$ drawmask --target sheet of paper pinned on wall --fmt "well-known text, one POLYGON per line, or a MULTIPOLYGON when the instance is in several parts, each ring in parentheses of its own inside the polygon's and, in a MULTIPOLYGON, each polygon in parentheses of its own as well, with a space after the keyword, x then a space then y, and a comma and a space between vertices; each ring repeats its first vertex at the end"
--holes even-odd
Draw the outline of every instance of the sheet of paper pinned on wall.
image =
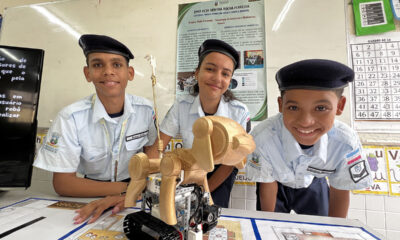
MULTIPOLYGON (((353 122, 353 128, 358 131, 380 132, 391 133, 400 132, 400 125, 396 123, 400 118, 400 21, 395 22, 396 30, 383 33, 370 35, 357 36, 356 29, 353 11, 353 5, 347 5, 346 18, 348 62, 349 66, 353 68, 355 75, 354 81, 351 85, 351 98, 353 122)), ((385 2, 379 1, 380 5, 385 2)), ((370 0, 369 4, 373 4, 370 0)))
POLYGON ((378 0, 380 1, 372 0, 357 0, 353 1, 354 19, 356 31, 356 35, 360 36, 365 35, 381 33, 393 30, 395 30, 395 24, 394 26, 393 16, 390 5, 389 0, 378 0))
POLYGON ((367 160, 369 164, 374 182, 370 187, 364 189, 353 191, 353 193, 371 194, 375 194, 395 196, 400 196, 400 147, 371 146, 363 146, 363 158, 367 160))
POLYGON ((385 152, 386 154, 389 179, 389 194, 392 196, 400 196, 400 147, 387 147, 385 152))

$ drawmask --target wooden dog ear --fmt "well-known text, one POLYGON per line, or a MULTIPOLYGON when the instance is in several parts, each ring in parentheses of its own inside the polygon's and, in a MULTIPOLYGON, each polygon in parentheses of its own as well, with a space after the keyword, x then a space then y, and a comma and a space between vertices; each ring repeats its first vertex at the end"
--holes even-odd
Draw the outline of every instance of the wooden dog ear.
POLYGON ((194 136, 194 138, 192 146, 191 153, 196 160, 196 162, 199 166, 199 167, 205 171, 210 172, 214 169, 214 159, 212 151, 211 137, 210 137, 213 130, 213 124, 211 120, 206 117, 202 117, 195 121, 193 125, 192 129, 194 136))

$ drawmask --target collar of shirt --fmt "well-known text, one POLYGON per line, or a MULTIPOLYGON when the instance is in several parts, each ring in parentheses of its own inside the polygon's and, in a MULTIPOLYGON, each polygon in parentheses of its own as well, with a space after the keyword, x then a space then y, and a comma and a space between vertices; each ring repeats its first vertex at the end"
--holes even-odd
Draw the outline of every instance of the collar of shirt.
POLYGON ((317 143, 315 143, 312 149, 309 149, 313 152, 312 156, 308 156, 308 155, 304 153, 300 146, 293 136, 287 129, 283 124, 282 128, 282 132, 283 154, 284 160, 291 162, 298 158, 298 157, 303 156, 307 158, 315 158, 319 159, 325 163, 326 163, 327 159, 327 154, 328 138, 327 134, 325 134, 319 139, 317 143))
MULTIPOLYGON (((97 96, 95 93, 92 98, 93 109, 93 113, 92 122, 95 123, 102 119, 112 122, 117 122, 109 116, 106 111, 103 104, 97 96)), ((120 117, 123 122, 130 114, 135 113, 134 107, 133 109, 129 96, 125 94, 124 105, 124 114, 120 117)))
MULTIPOLYGON (((205 115, 203 110, 201 106, 200 99, 199 95, 197 95, 194 100, 192 105, 190 109, 190 114, 198 114, 200 118, 201 117, 204 117, 205 115)), ((225 102, 222 96, 221 97, 217 111, 214 115, 217 116, 228 116, 229 109, 228 106, 228 102, 225 102)))

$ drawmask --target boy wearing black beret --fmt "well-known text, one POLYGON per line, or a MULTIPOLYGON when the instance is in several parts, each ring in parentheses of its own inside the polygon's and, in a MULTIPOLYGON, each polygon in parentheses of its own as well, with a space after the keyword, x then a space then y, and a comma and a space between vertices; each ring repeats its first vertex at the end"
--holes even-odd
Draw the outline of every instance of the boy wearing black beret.
POLYGON ((346 66, 334 61, 318 59, 298 61, 277 71, 276 78, 281 94, 278 100, 280 113, 258 124, 251 133, 255 140, 257 146, 255 151, 249 158, 246 168, 247 176, 253 181, 257 182, 257 210, 271 211, 288 213, 292 210, 299 214, 303 214, 339 217, 346 217, 349 205, 349 190, 365 188, 371 185, 372 180, 368 163, 361 155, 362 147, 356 132, 345 124, 335 119, 335 115, 341 115, 347 99, 342 95, 344 88, 354 79, 354 72, 346 66))
POLYGON ((122 43, 108 36, 89 34, 80 36, 79 43, 86 58, 86 66, 84 66, 83 71, 87 81, 93 83, 96 93, 72 104, 61 110, 50 128, 44 142, 38 152, 33 166, 53 172, 53 185, 56 192, 62 196, 85 197, 94 197, 120 194, 126 190, 129 179, 128 164, 131 157, 138 152, 142 151, 143 147, 152 145, 156 137, 156 132, 153 120, 153 110, 151 102, 143 98, 125 93, 126 86, 134 77, 134 69, 129 64, 129 60, 134 58, 132 52, 122 43), (83 174, 84 178, 77 177, 76 173, 83 174))

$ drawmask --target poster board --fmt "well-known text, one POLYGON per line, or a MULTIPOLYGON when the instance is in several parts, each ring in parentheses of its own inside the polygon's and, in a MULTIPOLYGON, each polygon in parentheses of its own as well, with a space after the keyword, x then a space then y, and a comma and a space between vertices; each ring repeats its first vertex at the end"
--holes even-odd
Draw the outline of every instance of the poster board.
POLYGON ((228 88, 236 98, 247 106, 252 121, 260 121, 267 118, 267 104, 265 66, 265 33, 264 0, 253 1, 231 0, 229 1, 220 1, 216 3, 212 1, 183 4, 179 5, 179 9, 177 43, 177 63, 176 96, 189 94, 193 89, 194 85, 198 83, 193 70, 198 67, 198 58, 196 53, 203 42, 208 39, 219 39, 226 42, 235 48, 239 56, 237 66, 231 78, 228 88))

